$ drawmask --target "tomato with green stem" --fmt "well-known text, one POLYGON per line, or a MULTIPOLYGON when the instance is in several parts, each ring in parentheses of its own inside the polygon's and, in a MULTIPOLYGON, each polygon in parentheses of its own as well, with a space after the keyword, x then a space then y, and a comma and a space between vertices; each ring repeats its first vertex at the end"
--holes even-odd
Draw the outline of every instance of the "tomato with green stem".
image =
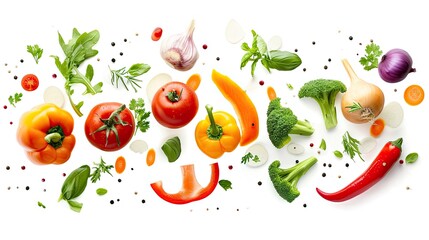
POLYGON ((166 84, 159 89, 155 94, 152 101, 152 113, 155 118, 159 123, 165 127, 170 128, 179 128, 183 127, 193 120, 196 115, 198 111, 199 105, 198 97, 193 89, 184 83, 176 81, 173 81, 166 84))
POLYGON ((85 122, 85 134, 89 142, 94 146, 103 151, 116 151, 127 145, 134 135, 135 127, 135 120, 131 111, 123 104, 115 102, 104 102, 106 103, 101 103, 93 107, 88 116, 85 122))

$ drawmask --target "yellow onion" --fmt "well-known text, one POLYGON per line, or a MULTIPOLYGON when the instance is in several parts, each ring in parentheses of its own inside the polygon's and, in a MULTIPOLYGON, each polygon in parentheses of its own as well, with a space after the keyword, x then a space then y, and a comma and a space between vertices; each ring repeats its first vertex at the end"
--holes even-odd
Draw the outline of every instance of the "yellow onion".
POLYGON ((384 95, 381 89, 377 86, 362 79, 357 76, 347 60, 348 59, 343 59, 342 62, 350 78, 351 83, 346 92, 342 95, 341 104, 341 109, 344 117, 349 121, 353 123, 364 123, 369 122, 373 120, 382 112, 384 105, 385 100, 384 95))

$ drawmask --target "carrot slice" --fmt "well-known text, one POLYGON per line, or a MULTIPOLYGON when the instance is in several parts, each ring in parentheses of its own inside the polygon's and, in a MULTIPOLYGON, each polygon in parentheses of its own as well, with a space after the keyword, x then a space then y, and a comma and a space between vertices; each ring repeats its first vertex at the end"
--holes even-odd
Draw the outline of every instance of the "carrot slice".
POLYGON ((150 148, 147 153, 146 160, 146 162, 147 166, 151 166, 153 165, 155 161, 156 153, 154 149, 152 148, 150 148))
POLYGON ((123 156, 119 156, 116 160, 115 165, 115 169, 118 174, 119 174, 123 173, 126 167, 126 161, 124 157, 123 156))
POLYGON ((422 87, 418 85, 411 85, 405 89, 404 94, 404 98, 406 102, 407 103, 412 106, 414 106, 419 104, 423 101, 424 97, 424 91, 422 87))
POLYGON ((254 141, 258 137, 259 133, 259 120, 258 113, 255 106, 250 98, 244 90, 235 82, 227 76, 220 73, 213 69, 212 74, 212 79, 215 84, 218 88, 222 94, 230 103, 233 107, 238 117, 241 128, 241 137, 240 146, 244 146, 254 141))
POLYGON ((190 76, 186 83, 187 87, 188 86, 195 91, 197 90, 201 82, 201 78, 200 74, 194 74, 190 76))
POLYGON ((383 119, 379 118, 373 122, 373 123, 370 128, 370 132, 371 136, 376 137, 377 137, 383 132, 385 125, 385 121, 383 119))
POLYGON ((276 98, 277 96, 276 92, 274 88, 270 86, 268 86, 267 90, 267 94, 270 101, 276 98))

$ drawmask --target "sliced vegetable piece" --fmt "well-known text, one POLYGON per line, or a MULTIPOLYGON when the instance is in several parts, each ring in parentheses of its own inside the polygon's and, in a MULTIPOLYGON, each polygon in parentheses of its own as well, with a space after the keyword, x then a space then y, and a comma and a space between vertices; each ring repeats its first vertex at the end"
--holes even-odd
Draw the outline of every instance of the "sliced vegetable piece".
POLYGON ((139 154, 146 152, 148 150, 148 146, 146 142, 143 140, 134 140, 130 145, 130 150, 136 153, 141 153, 139 154))
POLYGON ((415 106, 420 104, 424 99, 424 91, 422 87, 418 85, 411 85, 405 89, 404 94, 404 98, 406 102, 407 103, 412 106, 415 106))
POLYGON ((275 89, 272 86, 268 86, 267 89, 267 94, 268 98, 270 101, 278 97, 277 96, 275 89))
POLYGON ((366 154, 369 153, 375 149, 377 145, 377 141, 373 138, 371 137, 367 137, 360 140, 359 147, 359 149, 362 154, 366 154))
POLYGON ((220 73, 213 69, 212 74, 212 79, 215 84, 221 92, 226 99, 230 102, 234 109, 238 117, 241 128, 241 136, 240 146, 245 146, 256 140, 259 134, 259 120, 258 113, 255 106, 252 101, 244 90, 240 86, 227 76, 220 73))
POLYGON ((374 137, 376 137, 380 136, 383 131, 385 127, 385 121, 381 118, 377 118, 372 124, 370 128, 370 135, 374 137))
POLYGON ((266 149, 263 145, 258 143, 259 144, 254 144, 249 147, 246 152, 247 153, 245 154, 250 153, 254 156, 257 156, 258 160, 259 161, 254 161, 252 160, 246 162, 247 166, 254 167, 258 167, 264 165, 268 160, 269 155, 267 150, 266 149))
POLYGON ((122 156, 120 156, 116 159, 115 164, 115 169, 118 174, 122 174, 124 171, 126 167, 126 159, 122 156))
POLYGON ((150 148, 147 153, 146 160, 146 161, 147 166, 152 166, 154 164, 156 156, 156 153, 154 149, 152 148, 150 148))
POLYGON ((43 97, 44 97, 44 102, 47 103, 52 103, 56 105, 61 108, 64 106, 65 100, 64 94, 62 92, 58 87, 54 86, 50 86, 45 89, 43 97))
POLYGON ((163 185, 162 181, 158 181, 151 184, 152 188, 159 197, 166 201, 170 203, 177 204, 185 204, 203 199, 210 195, 213 192, 217 185, 219 180, 219 167, 217 162, 210 165, 211 171, 211 177, 209 182, 206 187, 202 187, 196 178, 193 164, 181 166, 182 174, 182 186, 181 190, 176 193, 168 193, 163 189, 163 185))
POLYGON ((229 22, 227 25, 226 29, 225 34, 227 41, 233 44, 237 43, 244 39, 245 33, 241 25, 236 21, 232 19, 229 22))
POLYGON ((287 145, 287 150, 290 154, 297 155, 303 154, 305 151, 305 150, 303 146, 297 143, 292 142, 287 145))
POLYGON ((157 91, 163 86, 168 83, 172 81, 172 77, 169 74, 165 73, 160 73, 151 79, 148 83, 146 87, 147 97, 150 102, 152 102, 152 100, 157 91))
POLYGON ((400 103, 393 101, 395 102, 391 102, 385 106, 383 110, 379 116, 381 118, 385 121, 385 125, 393 128, 397 128, 402 123, 404 116, 404 112, 402 107, 400 103))
POLYGON ((192 74, 187 81, 186 84, 188 86, 195 91, 197 90, 201 82, 201 78, 200 74, 195 73, 197 74, 192 74))
POLYGON ((27 74, 22 78, 21 83, 21 85, 24 90, 28 91, 32 91, 36 90, 39 86, 39 80, 37 76, 33 74, 27 74))
POLYGON ((279 36, 273 36, 268 42, 268 48, 271 50, 280 50, 280 49, 282 45, 282 38, 279 36))

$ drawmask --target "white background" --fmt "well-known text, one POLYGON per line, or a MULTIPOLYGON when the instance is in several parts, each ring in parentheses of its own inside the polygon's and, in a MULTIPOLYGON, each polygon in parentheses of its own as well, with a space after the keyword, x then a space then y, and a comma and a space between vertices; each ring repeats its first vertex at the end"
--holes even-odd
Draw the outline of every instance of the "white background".
POLYGON ((425 113, 428 107, 426 99, 420 106, 411 107, 404 102, 402 95, 408 85, 419 84, 427 90, 428 69, 427 14, 422 1, 226 1, 88 1, 76 0, 72 1, 8 1, 2 3, 0 18, 2 37, 0 48, 0 105, 8 105, 8 110, 0 110, 1 147, 3 155, 0 161, 0 239, 40 238, 49 239, 165 239, 169 238, 208 239, 230 238, 251 239, 274 237, 279 238, 357 239, 394 238, 424 239, 428 236, 425 223, 428 210, 427 144, 425 137, 428 131, 425 113), (292 203, 287 203, 277 195, 269 181, 266 164, 259 168, 250 168, 239 163, 247 147, 240 147, 218 159, 222 179, 228 179, 233 183, 232 190, 224 191, 220 186, 204 200, 180 206, 167 203, 156 196, 148 185, 153 181, 163 179, 166 190, 173 192, 180 188, 180 164, 195 163, 198 180, 204 185, 208 177, 208 164, 215 161, 204 156, 197 148, 192 135, 196 122, 205 117, 204 105, 210 103, 217 109, 234 113, 232 108, 213 85, 210 76, 212 68, 228 75, 248 91, 258 108, 261 121, 261 132, 257 142, 266 146, 270 154, 269 162, 280 158, 285 167, 293 165, 296 159, 302 160, 312 155, 318 156, 319 162, 298 182, 301 196, 292 203), (103 152, 90 146, 83 133, 84 118, 94 104, 105 101, 129 102, 132 97, 146 97, 145 84, 137 94, 111 86, 108 66, 118 68, 142 61, 153 68, 142 77, 146 82, 159 73, 169 73, 175 80, 184 81, 193 73, 201 73, 202 83, 197 91, 201 108, 193 122, 182 129, 172 131, 159 126, 152 117, 149 133, 136 135, 136 139, 143 139, 158 152, 156 165, 150 168, 145 165, 145 154, 132 153, 128 147, 113 153, 103 152), (65 106, 75 117, 75 134, 78 141, 71 159, 65 164, 58 166, 37 166, 29 163, 14 138, 20 115, 34 106, 43 102, 43 89, 52 85, 63 88, 63 79, 49 55, 63 56, 58 44, 57 31, 66 39, 70 38, 73 26, 82 32, 99 29, 101 38, 95 48, 99 50, 99 56, 89 61, 95 68, 94 81, 104 81, 103 94, 82 97, 77 90, 75 97, 85 101, 82 119, 76 116, 67 101, 65 106), (387 128, 377 140, 378 145, 374 151, 365 155, 366 162, 336 159, 331 152, 342 149, 341 136, 347 130, 359 139, 369 136, 369 124, 357 125, 348 123, 338 111, 338 126, 329 132, 325 130, 318 106, 310 100, 302 100, 294 96, 305 81, 320 78, 340 79, 347 85, 350 81, 341 63, 341 58, 347 58, 360 77, 381 87, 386 97, 386 103, 397 101, 403 106, 405 114, 404 122, 398 129, 387 128), (224 36, 227 23, 233 19, 238 22, 246 33, 244 41, 251 42, 251 28, 268 41, 272 36, 280 36, 283 41, 282 50, 292 51, 296 48, 303 61, 302 66, 291 72, 265 72, 259 65, 255 81, 251 79, 249 66, 240 71, 239 66, 242 53, 239 44, 230 44, 224 36), (339 189, 355 178, 372 162, 384 142, 404 137, 402 160, 408 153, 419 152, 419 161, 411 165, 396 164, 388 175, 369 191, 347 202, 335 203, 325 201, 314 191, 317 186, 328 192, 339 189), (305 147, 305 153, 299 156, 290 155, 285 149, 277 150, 269 142, 265 128, 265 113, 267 105, 266 86, 275 86, 279 96, 302 118, 309 119, 317 131, 309 138, 297 137, 293 140, 305 147), (111 165, 118 155, 124 155, 133 171, 128 168, 122 175, 103 175, 100 182, 90 185, 78 200, 84 203, 81 214, 71 211, 65 202, 57 202, 63 180, 62 173, 68 173, 79 166, 99 161, 100 155, 111 165), (372 38, 385 52, 392 48, 403 48, 412 55, 417 72, 409 75, 406 80, 396 84, 387 84, 380 79, 376 70, 365 72, 357 60, 364 54, 364 47, 372 38), (163 38, 185 30, 193 18, 196 23, 194 39, 201 55, 195 67, 187 72, 178 72, 168 67, 159 56, 160 42, 150 41, 150 34, 155 27, 163 27, 163 38), (39 89, 31 93, 25 92, 22 100, 15 109, 7 103, 8 96, 22 89, 13 76, 22 76, 31 72, 37 74, 41 81, 39 89), (162 142, 173 135, 180 136, 183 143, 182 156, 173 164, 168 164, 160 149, 162 142), (38 44, 46 51, 37 66, 25 46, 38 44), (102 197, 95 195, 96 187, 106 187, 110 193, 102 197), (327 143, 327 150, 317 154, 317 147, 323 137, 327 143), (46 205, 46 210, 37 206, 38 200, 46 205), (295 88, 290 92, 285 83, 291 83, 295 88), (323 167, 322 163, 331 163, 333 168, 323 167), (264 87, 257 84, 258 80, 265 80, 264 87), (208 49, 202 50, 202 44, 208 44, 208 49), (52 73, 58 73, 56 80, 51 77, 52 73), (109 61, 113 57, 117 59, 116 64, 109 61), (344 166, 347 161, 350 165, 349 169, 344 166))

